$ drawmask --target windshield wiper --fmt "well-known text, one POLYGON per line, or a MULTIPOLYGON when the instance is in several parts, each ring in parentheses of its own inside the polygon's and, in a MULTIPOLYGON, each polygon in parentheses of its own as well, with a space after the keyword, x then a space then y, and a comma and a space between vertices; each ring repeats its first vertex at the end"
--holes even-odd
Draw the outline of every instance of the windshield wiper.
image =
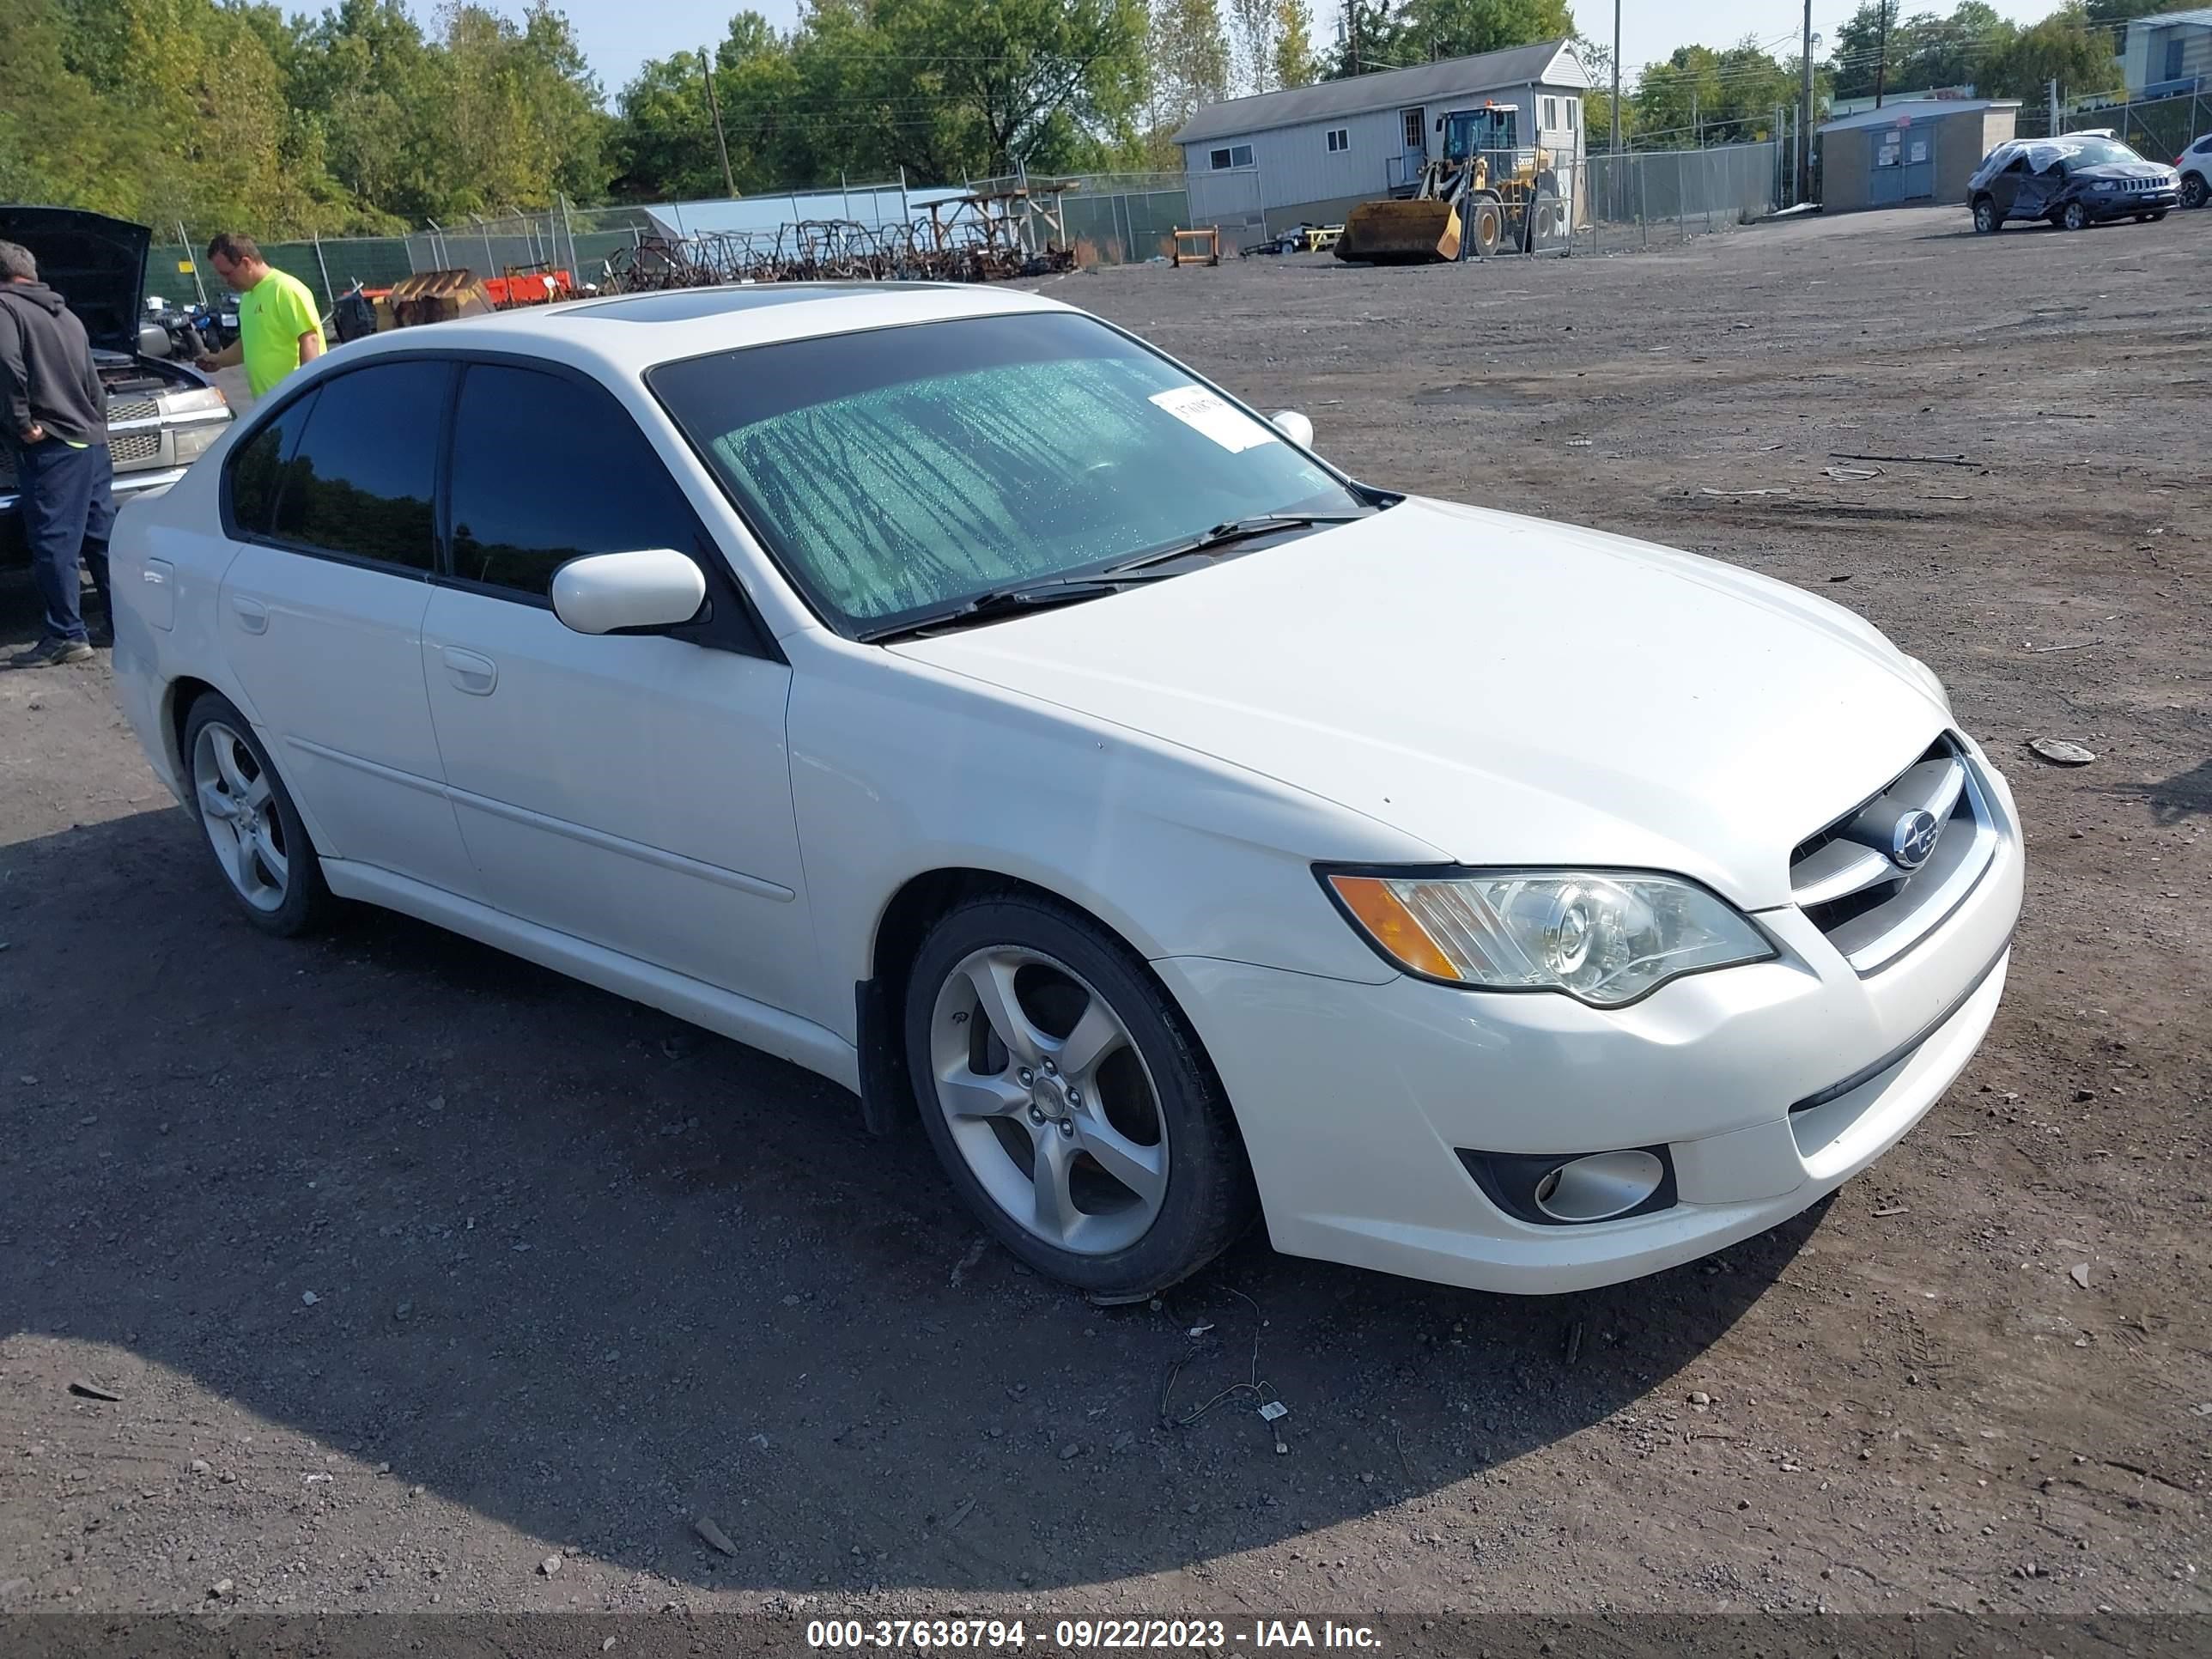
POLYGON ((1139 575, 1117 575, 1110 572, 1094 577, 1058 578, 990 588, 950 609, 930 616, 860 633, 854 636, 862 642, 885 642, 949 626, 992 619, 1022 612, 1102 597, 1153 578, 1139 575))
POLYGON ((1113 578, 1191 556, 1208 555, 1237 542, 1288 529, 1315 527, 1351 523, 1367 517, 1371 514, 1312 514, 1281 513, 1255 515, 1222 523, 1204 532, 1177 541, 1108 568, 1103 574, 1113 578))

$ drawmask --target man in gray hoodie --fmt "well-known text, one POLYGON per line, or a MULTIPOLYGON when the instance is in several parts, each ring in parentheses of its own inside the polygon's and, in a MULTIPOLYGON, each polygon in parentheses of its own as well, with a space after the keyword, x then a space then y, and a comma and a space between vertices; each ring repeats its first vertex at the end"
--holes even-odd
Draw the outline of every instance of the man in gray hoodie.
POLYGON ((80 562, 89 566, 112 628, 113 613, 108 589, 107 542, 115 515, 103 393, 84 326, 55 291, 38 281, 36 262, 27 249, 0 240, 0 441, 14 449, 23 526, 32 555, 33 575, 45 604, 45 635, 39 645, 10 659, 12 667, 46 667, 87 660, 92 654, 89 634, 80 611, 80 562))

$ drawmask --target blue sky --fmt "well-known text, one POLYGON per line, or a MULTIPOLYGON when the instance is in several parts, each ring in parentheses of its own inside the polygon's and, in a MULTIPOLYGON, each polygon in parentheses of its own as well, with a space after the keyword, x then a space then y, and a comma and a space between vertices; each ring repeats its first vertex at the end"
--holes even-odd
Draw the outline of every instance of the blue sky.
MULTIPOLYGON (((721 38, 728 18, 744 6, 722 0, 555 0, 569 16, 611 100, 645 59, 708 45, 721 38)), ((1795 38, 1802 27, 1802 0, 1621 0, 1622 56, 1625 68, 1663 60, 1678 46, 1692 43, 1726 46, 1752 33, 1764 44, 1795 38)), ((1612 34, 1611 0, 1576 0, 1573 10, 1583 33, 1602 40, 1612 34)), ((1814 28, 1829 32, 1856 9, 1856 0, 1814 0, 1814 28)), ((796 0, 752 0, 752 6, 780 27, 788 27, 796 15, 796 0)), ((1996 10, 2020 21, 2040 16, 2057 7, 2057 0, 2023 5, 2014 0, 1995 0, 1996 10)), ((1316 44, 1334 35, 1336 9, 1333 0, 1309 0, 1316 19, 1316 44)), ((490 3, 519 16, 524 0, 488 0, 490 3)), ((1928 0, 1906 9, 1948 11, 1945 0, 1928 0)), ((428 19, 432 0, 411 0, 417 15, 428 19)))

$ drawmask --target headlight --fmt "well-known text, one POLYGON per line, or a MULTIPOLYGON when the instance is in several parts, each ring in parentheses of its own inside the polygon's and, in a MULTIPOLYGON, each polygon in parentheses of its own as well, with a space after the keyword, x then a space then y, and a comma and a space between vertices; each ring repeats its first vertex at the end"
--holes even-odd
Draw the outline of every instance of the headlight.
POLYGON ((1445 874, 1324 872, 1325 882, 1345 911, 1383 956, 1410 972, 1429 979, 1491 990, 1563 992, 1595 1007, 1620 1007, 1685 973, 1772 958, 1774 947, 1747 920, 1708 890, 1677 878, 1638 872, 1503 870, 1445 874))
POLYGON ((2091 188, 2097 192, 2110 192, 2119 188, 2117 181, 2107 179, 2093 181, 2091 188))
POLYGON ((227 428, 228 422, 204 422, 175 428, 173 434, 173 453, 175 460, 179 465, 194 460, 213 446, 227 428))
POLYGON ((165 416, 178 416, 228 410, 226 394, 217 386, 204 386, 188 390, 164 392, 158 402, 161 410, 165 416))

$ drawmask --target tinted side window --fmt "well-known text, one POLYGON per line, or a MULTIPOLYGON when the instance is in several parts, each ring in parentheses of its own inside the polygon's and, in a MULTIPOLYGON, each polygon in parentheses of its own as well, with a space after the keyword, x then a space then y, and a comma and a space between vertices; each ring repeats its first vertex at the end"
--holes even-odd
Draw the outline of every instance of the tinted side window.
POLYGON ((524 368, 479 364, 465 370, 454 428, 451 489, 453 574, 534 595, 547 595, 559 565, 583 555, 664 548, 693 554, 697 535, 690 510, 630 415, 605 391, 568 378, 524 368))
POLYGON ((367 558, 428 573, 435 564, 434 502, 437 447, 451 368, 442 362, 415 361, 369 367, 332 378, 319 388, 295 453, 286 466, 274 527, 277 538, 305 547, 367 558))
POLYGON ((234 527, 243 535, 265 535, 270 532, 281 478, 281 467, 292 456, 318 393, 312 392, 287 407, 240 448, 230 463, 228 483, 229 506, 234 527))

